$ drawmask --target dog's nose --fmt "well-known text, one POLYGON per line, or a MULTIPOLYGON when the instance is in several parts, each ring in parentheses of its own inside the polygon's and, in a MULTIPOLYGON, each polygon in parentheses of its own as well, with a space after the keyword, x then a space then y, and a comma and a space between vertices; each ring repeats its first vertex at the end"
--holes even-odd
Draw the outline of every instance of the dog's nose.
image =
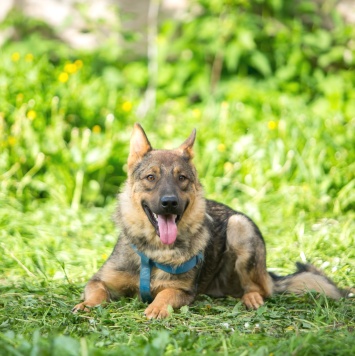
POLYGON ((176 196, 163 196, 161 199, 161 206, 164 207, 162 208, 168 212, 172 211, 178 207, 178 200, 176 196))

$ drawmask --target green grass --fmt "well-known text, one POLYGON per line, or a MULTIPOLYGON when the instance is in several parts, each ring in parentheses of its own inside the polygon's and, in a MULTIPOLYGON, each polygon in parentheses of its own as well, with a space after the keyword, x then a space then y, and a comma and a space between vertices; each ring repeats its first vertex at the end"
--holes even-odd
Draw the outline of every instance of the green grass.
MULTIPOLYGON (((310 44, 311 34, 288 32, 286 43, 281 35, 273 45, 288 49, 291 34, 295 43, 309 42, 308 52, 298 55, 294 45, 291 63, 287 64, 283 52, 278 54, 285 78, 278 71, 268 76, 255 75, 255 57, 259 59, 259 67, 265 68, 265 61, 247 52, 240 71, 225 68, 214 93, 209 92, 212 46, 206 59, 204 45, 193 41, 195 31, 171 43, 168 32, 174 27, 167 25, 160 35, 161 53, 156 108, 140 119, 136 113, 147 83, 146 59, 129 60, 106 46, 92 53, 75 52, 52 39, 41 39, 35 34, 7 44, 1 48, 0 67, 0 355, 197 355, 354 355, 355 299, 332 301, 311 293, 304 296, 273 296, 258 311, 246 311, 239 301, 231 298, 217 299, 201 296, 190 306, 174 311, 167 320, 146 320, 143 314, 146 305, 136 299, 124 299, 88 313, 71 314, 70 310, 79 301, 84 285, 103 263, 111 251, 119 233, 113 222, 115 197, 126 177, 126 161, 133 122, 140 121, 154 147, 176 148, 196 126, 197 135, 195 163, 208 198, 223 202, 249 215, 259 225, 267 244, 267 262, 270 270, 280 274, 293 273, 295 261, 306 259, 322 269, 342 287, 354 286, 355 256, 355 151, 354 146, 355 118, 355 72, 331 52, 310 44), (313 61, 318 50, 329 63, 323 67, 313 61), (169 57, 169 43, 183 56, 169 57), (187 60, 191 43, 197 56, 187 60), (292 77, 295 62, 300 77, 292 77)), ((333 41, 349 47, 352 30, 340 27, 333 41)), ((26 32, 26 20, 17 23, 26 32)), ((196 19, 185 26, 199 26, 196 19)), ((247 31, 251 37, 255 23, 247 31)), ((292 26, 299 26, 292 17, 292 26)), ((209 23, 206 15, 202 20, 209 23)))
MULTIPOLYGON (((69 311, 79 300, 84 284, 103 262, 114 244, 117 232, 111 219, 114 209, 114 203, 102 208, 81 208, 76 212, 69 208, 57 207, 52 204, 36 205, 24 213, 18 203, 2 201, 0 212, 1 242, 3 271, 1 278, 0 348, 3 355, 37 354, 60 355, 114 354, 141 355, 212 354, 279 355, 349 355, 355 351, 352 341, 355 329, 355 303, 350 299, 336 302, 311 294, 302 297, 276 296, 269 299, 264 307, 256 311, 246 311, 239 301, 232 298, 214 299, 201 295, 192 306, 175 311, 168 320, 160 321, 147 321, 143 314, 146 305, 137 299, 125 299, 111 304, 105 308, 97 308, 88 314, 73 314, 69 311)), ((259 224, 264 232, 268 247, 268 264, 281 274, 293 271, 293 262, 299 259, 302 252, 342 286, 351 285, 354 281, 354 225, 352 213, 320 219, 303 213, 287 216, 285 208, 279 207, 277 217, 269 202, 284 201, 278 192, 269 195, 264 204, 246 200, 242 207, 247 210, 260 212, 259 224)))

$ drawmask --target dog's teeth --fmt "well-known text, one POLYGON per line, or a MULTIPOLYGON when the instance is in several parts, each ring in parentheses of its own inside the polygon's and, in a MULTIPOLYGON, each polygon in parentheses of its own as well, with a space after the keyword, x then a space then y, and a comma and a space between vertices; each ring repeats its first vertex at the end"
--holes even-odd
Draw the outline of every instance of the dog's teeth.
POLYGON ((158 218, 157 214, 153 213, 154 218, 157 219, 158 219, 158 218))

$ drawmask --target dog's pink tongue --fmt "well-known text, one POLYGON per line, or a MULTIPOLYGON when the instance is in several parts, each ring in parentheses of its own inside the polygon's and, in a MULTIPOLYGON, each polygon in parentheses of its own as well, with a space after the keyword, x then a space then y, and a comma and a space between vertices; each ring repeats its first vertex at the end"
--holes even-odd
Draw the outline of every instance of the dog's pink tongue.
POLYGON ((165 244, 171 244, 176 240, 177 234, 177 227, 175 222, 176 216, 177 215, 158 215, 158 224, 161 242, 165 244))

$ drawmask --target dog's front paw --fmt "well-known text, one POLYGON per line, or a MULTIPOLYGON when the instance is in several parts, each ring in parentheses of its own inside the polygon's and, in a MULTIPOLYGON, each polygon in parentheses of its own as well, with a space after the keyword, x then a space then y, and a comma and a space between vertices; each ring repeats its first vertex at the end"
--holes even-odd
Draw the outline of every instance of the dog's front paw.
POLYGON ((257 309, 264 304, 264 302, 262 296, 257 292, 251 292, 244 294, 242 298, 242 301, 248 309, 257 309))
POLYGON ((73 312, 71 313, 77 313, 79 311, 89 312, 91 308, 95 306, 96 305, 90 305, 93 303, 87 302, 83 302, 74 306, 71 311, 73 312))
POLYGON ((168 317, 169 315, 168 305, 159 304, 154 302, 147 307, 144 313, 147 318, 150 319, 163 319, 168 317))

